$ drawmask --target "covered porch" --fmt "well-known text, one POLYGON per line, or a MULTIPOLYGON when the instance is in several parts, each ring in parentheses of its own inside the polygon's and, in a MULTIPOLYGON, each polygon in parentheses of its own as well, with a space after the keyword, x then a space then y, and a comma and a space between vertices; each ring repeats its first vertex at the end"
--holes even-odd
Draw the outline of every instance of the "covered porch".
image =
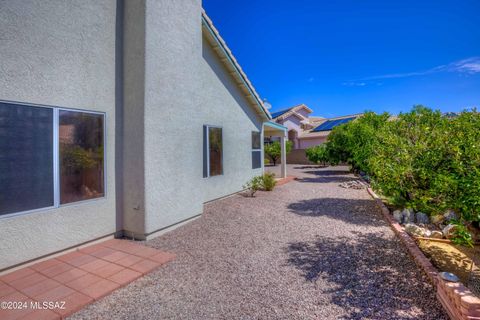
POLYGON ((280 161, 281 162, 280 169, 280 178, 287 178, 287 172, 286 149, 286 145, 288 128, 275 122, 269 121, 263 123, 263 137, 271 137, 280 138, 280 146, 281 150, 280 161))

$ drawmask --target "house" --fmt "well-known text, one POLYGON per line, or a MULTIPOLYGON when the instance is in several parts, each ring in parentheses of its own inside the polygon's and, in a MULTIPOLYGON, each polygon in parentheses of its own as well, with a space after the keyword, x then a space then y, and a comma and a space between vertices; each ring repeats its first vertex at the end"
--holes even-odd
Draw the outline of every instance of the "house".
POLYGON ((326 142, 328 136, 333 128, 339 125, 353 120, 361 116, 360 114, 349 115, 331 118, 327 118, 312 116, 312 110, 304 104, 300 104, 295 106, 275 112, 270 113, 274 121, 288 128, 288 140, 292 141, 292 150, 287 156, 287 163, 304 164, 310 163, 306 158, 304 150, 310 147, 318 145, 326 142))
MULTIPOLYGON (((286 128, 273 122, 261 99, 225 43, 202 8, 200 0, 171 1, 163 0, 137 0, 65 1, 61 0, 27 1, 2 1, 0 13, 0 258, 0 271, 94 241, 124 235, 136 239, 148 239, 199 216, 205 203, 240 191, 247 180, 263 172, 263 135, 278 136, 285 145, 286 128)), ((282 174, 287 174, 284 164, 282 174)))

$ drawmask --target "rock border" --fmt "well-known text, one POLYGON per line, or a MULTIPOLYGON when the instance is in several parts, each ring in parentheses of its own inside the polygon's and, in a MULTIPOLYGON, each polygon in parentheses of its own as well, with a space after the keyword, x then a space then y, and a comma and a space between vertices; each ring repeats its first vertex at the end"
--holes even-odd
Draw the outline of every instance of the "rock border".
POLYGON ((408 235, 396 220, 394 220, 389 210, 378 195, 368 186, 367 190, 379 207, 384 217, 390 225, 391 228, 407 248, 410 254, 418 266, 422 269, 437 291, 437 298, 452 319, 457 320, 480 320, 480 299, 476 296, 466 287, 461 283, 454 283, 445 281, 439 276, 438 271, 420 249, 413 238, 408 235))

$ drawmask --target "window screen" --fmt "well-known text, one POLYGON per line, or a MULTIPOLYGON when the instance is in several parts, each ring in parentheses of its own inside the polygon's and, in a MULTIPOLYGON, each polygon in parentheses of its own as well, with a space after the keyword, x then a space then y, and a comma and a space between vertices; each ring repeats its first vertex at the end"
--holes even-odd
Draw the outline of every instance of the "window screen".
POLYGON ((261 133, 256 131, 252 131, 252 169, 262 168, 261 167, 261 133))
POLYGON ((17 212, 25 211, 54 206, 53 152, 53 109, 0 102, 0 215, 17 212))
POLYGON ((261 168, 261 151, 252 151, 252 169, 256 169, 261 168))
POLYGON ((254 131, 252 131, 252 149, 261 149, 261 136, 260 132, 254 131))
POLYGON ((209 141, 209 176, 214 176, 223 174, 223 161, 222 157, 223 149, 222 132, 222 128, 213 127, 209 127, 209 133, 208 131, 209 141))
POLYGON ((101 197, 104 196, 104 115, 81 112, 59 110, 59 145, 60 167, 60 202, 61 204, 101 197))
POLYGON ((223 145, 222 128, 216 127, 204 126, 203 136, 204 146, 204 153, 203 157, 204 163, 203 169, 204 173, 204 177, 219 175, 223 175, 223 145))

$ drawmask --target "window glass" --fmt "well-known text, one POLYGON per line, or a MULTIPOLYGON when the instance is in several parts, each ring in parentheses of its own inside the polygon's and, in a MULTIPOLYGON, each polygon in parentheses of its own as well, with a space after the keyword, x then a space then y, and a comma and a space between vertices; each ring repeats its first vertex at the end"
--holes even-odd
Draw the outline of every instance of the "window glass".
POLYGON ((261 151, 257 150, 259 151, 252 151, 252 169, 256 169, 261 168, 261 151))
POLYGON ((252 149, 261 149, 261 136, 260 132, 252 131, 252 149))
POLYGON ((104 115, 81 112, 59 110, 59 145, 60 167, 60 202, 61 204, 101 197, 104 196, 104 115))
POLYGON ((53 167, 53 110, 49 108, 35 107, 18 104, 0 103, 0 215, 54 206, 53 167))
POLYGON ((222 151, 223 150, 222 139, 222 129, 215 127, 208 127, 209 133, 208 135, 209 139, 209 176, 219 175, 223 174, 222 151))

